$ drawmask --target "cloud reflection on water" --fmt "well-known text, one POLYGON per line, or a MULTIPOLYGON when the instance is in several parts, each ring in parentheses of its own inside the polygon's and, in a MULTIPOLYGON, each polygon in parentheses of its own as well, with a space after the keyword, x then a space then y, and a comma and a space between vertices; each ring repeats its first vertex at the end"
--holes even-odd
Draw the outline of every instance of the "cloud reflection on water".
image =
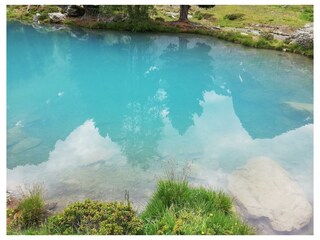
POLYGON ((147 170, 132 166, 121 152, 120 147, 107 136, 103 138, 99 133, 99 129, 94 126, 93 120, 88 120, 69 134, 66 139, 57 141, 54 149, 50 154, 48 161, 37 165, 16 166, 13 170, 8 169, 8 189, 27 183, 43 182, 48 188, 48 194, 54 199, 59 197, 67 201, 76 200, 88 197, 113 200, 123 200, 123 190, 129 189, 137 205, 143 205, 152 193, 157 177, 163 176, 163 170, 160 166, 161 162, 173 160, 181 164, 191 163, 191 172, 190 181, 193 183, 226 190, 228 175, 235 169, 245 164, 248 159, 261 155, 270 157, 279 162, 291 175, 295 177, 308 195, 308 199, 312 202, 312 137, 313 125, 309 124, 271 139, 253 140, 243 128, 237 116, 231 111, 224 111, 232 106, 232 98, 224 96, 219 96, 212 91, 204 94, 204 100, 200 103, 204 110, 201 116, 193 115, 194 125, 189 128, 185 134, 181 136, 171 123, 166 115, 162 115, 164 126, 161 131, 161 137, 157 150, 160 158, 147 170), (228 127, 223 123, 228 122, 228 127), (309 150, 310 154, 304 154, 309 150))

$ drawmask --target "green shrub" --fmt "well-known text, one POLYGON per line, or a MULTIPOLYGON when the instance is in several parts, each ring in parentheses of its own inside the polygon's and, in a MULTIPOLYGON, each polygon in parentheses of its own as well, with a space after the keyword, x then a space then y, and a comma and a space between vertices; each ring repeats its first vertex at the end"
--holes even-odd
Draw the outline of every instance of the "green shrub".
MULTIPOLYGON (((129 21, 110 23, 97 22, 92 25, 88 26, 82 26, 84 27, 88 27, 94 29, 105 29, 125 31, 140 32, 179 32, 179 28, 172 26, 165 26, 160 23, 156 21, 151 20, 148 20, 144 21, 129 21)), ((72 22, 67 22, 67 24, 72 24, 72 22)))
POLYGON ((238 13, 234 13, 232 14, 228 14, 224 16, 224 19, 233 20, 239 19, 244 18, 242 17, 246 14, 238 13))
POLYGON ((145 234, 177 234, 181 235, 210 234, 253 234, 253 229, 244 223, 231 211, 232 207, 232 199, 222 192, 215 192, 201 187, 192 189, 186 181, 178 181, 168 180, 159 182, 156 191, 141 216, 144 222, 144 230, 145 234))
POLYGON ((165 22, 165 19, 161 17, 157 17, 156 16, 155 21, 161 22, 165 22))
POLYGON ((203 13, 199 12, 201 11, 196 11, 193 15, 193 17, 199 20, 200 20, 204 17, 203 13))
POLYGON ((116 235, 121 235, 128 234, 130 235, 142 233, 143 223, 140 219, 135 216, 135 213, 129 204, 114 202, 107 202, 93 201, 88 199, 84 202, 75 202, 64 209, 63 213, 53 216, 48 219, 48 229, 51 234, 65 234, 69 235, 74 234, 83 234, 116 235))
POLYGON ((8 211, 8 216, 10 220, 9 228, 21 229, 25 229, 31 227, 37 227, 41 225, 45 220, 47 218, 48 214, 43 196, 43 189, 39 186, 35 186, 24 194, 23 192, 23 197, 16 208, 8 211))
POLYGON ((209 20, 215 20, 214 15, 209 13, 204 13, 202 14, 204 19, 209 20))
POLYGON ((256 47, 259 48, 267 48, 265 49, 271 48, 270 42, 263 38, 260 38, 256 43, 256 47))

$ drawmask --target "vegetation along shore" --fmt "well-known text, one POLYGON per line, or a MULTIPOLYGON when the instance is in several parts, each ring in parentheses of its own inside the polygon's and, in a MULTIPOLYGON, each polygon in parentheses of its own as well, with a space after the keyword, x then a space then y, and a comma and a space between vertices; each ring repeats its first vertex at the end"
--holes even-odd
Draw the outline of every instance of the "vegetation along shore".
POLYGON ((186 5, 133 5, 61 5, 57 6, 49 5, 11 5, 7 7, 7 19, 42 25, 51 24, 59 24, 83 27, 93 29, 104 29, 128 31, 143 32, 162 32, 185 33, 192 33, 211 36, 221 39, 251 47, 298 53, 313 58, 313 6, 307 5, 199 5, 192 6, 186 5))
POLYGON ((109 202, 97 201, 88 199, 83 202, 75 202, 70 204, 60 213, 55 212, 56 203, 47 203, 44 198, 42 187, 36 185, 23 193, 21 199, 16 199, 11 196, 7 198, 7 233, 10 235, 69 235, 250 235, 255 233, 254 228, 247 224, 238 216, 234 210, 232 199, 227 194, 200 187, 192 187, 186 180, 159 180, 156 190, 142 213, 137 213, 130 204, 129 193, 125 193, 126 199, 122 202, 109 202))

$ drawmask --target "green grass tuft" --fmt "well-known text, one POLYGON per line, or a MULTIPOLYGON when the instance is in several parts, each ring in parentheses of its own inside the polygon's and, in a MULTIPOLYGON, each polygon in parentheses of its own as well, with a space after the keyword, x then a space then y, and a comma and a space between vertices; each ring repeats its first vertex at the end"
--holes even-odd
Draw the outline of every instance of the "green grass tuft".
POLYGON ((10 224, 8 224, 8 229, 19 229, 36 228, 40 226, 44 222, 48 215, 43 195, 43 191, 41 187, 35 184, 31 189, 24 193, 22 198, 15 209, 10 209, 12 210, 7 211, 8 216, 10 220, 10 224))
POLYGON ((232 199, 222 192, 216 192, 200 187, 196 188, 190 187, 186 181, 179 181, 167 180, 158 182, 157 189, 146 208, 141 217, 145 223, 144 232, 149 235, 158 234, 177 234, 181 235, 218 234, 236 235, 241 234, 253 234, 253 229, 241 221, 232 211, 232 199))
POLYGON ((300 18, 305 21, 312 22, 314 21, 314 17, 313 6, 304 6, 304 7, 300 15, 300 18))

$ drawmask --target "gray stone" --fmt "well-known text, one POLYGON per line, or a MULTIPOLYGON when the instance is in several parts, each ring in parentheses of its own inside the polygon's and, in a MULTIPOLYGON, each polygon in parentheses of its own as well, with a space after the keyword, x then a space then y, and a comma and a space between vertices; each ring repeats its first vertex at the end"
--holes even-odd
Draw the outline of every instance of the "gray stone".
POLYGON ((56 13, 48 13, 48 15, 50 19, 51 22, 54 23, 61 23, 65 18, 66 17, 65 14, 63 14, 59 12, 54 12, 56 13))
POLYGON ((174 18, 178 18, 179 14, 179 13, 170 12, 166 12, 166 14, 170 17, 174 18))
POLYGON ((6 200, 7 204, 11 202, 13 198, 13 196, 12 192, 7 190, 6 193, 6 200))
POLYGON ((41 14, 37 13, 36 14, 33 18, 33 22, 39 23, 39 19, 40 15, 41 14))
POLYGON ((313 214, 312 206, 308 201, 304 193, 300 187, 278 163, 266 157, 258 157, 251 160, 242 168, 233 172, 229 178, 229 190, 235 198, 236 203, 240 206, 245 216, 250 219, 265 219, 270 226, 276 231, 281 232, 290 232, 298 230, 304 227, 311 221, 313 214))
POLYGON ((313 23, 309 23, 311 24, 307 24, 303 27, 294 32, 291 36, 287 38, 287 42, 288 41, 291 43, 295 43, 305 48, 310 49, 308 48, 313 48, 314 37, 313 28, 313 23))

